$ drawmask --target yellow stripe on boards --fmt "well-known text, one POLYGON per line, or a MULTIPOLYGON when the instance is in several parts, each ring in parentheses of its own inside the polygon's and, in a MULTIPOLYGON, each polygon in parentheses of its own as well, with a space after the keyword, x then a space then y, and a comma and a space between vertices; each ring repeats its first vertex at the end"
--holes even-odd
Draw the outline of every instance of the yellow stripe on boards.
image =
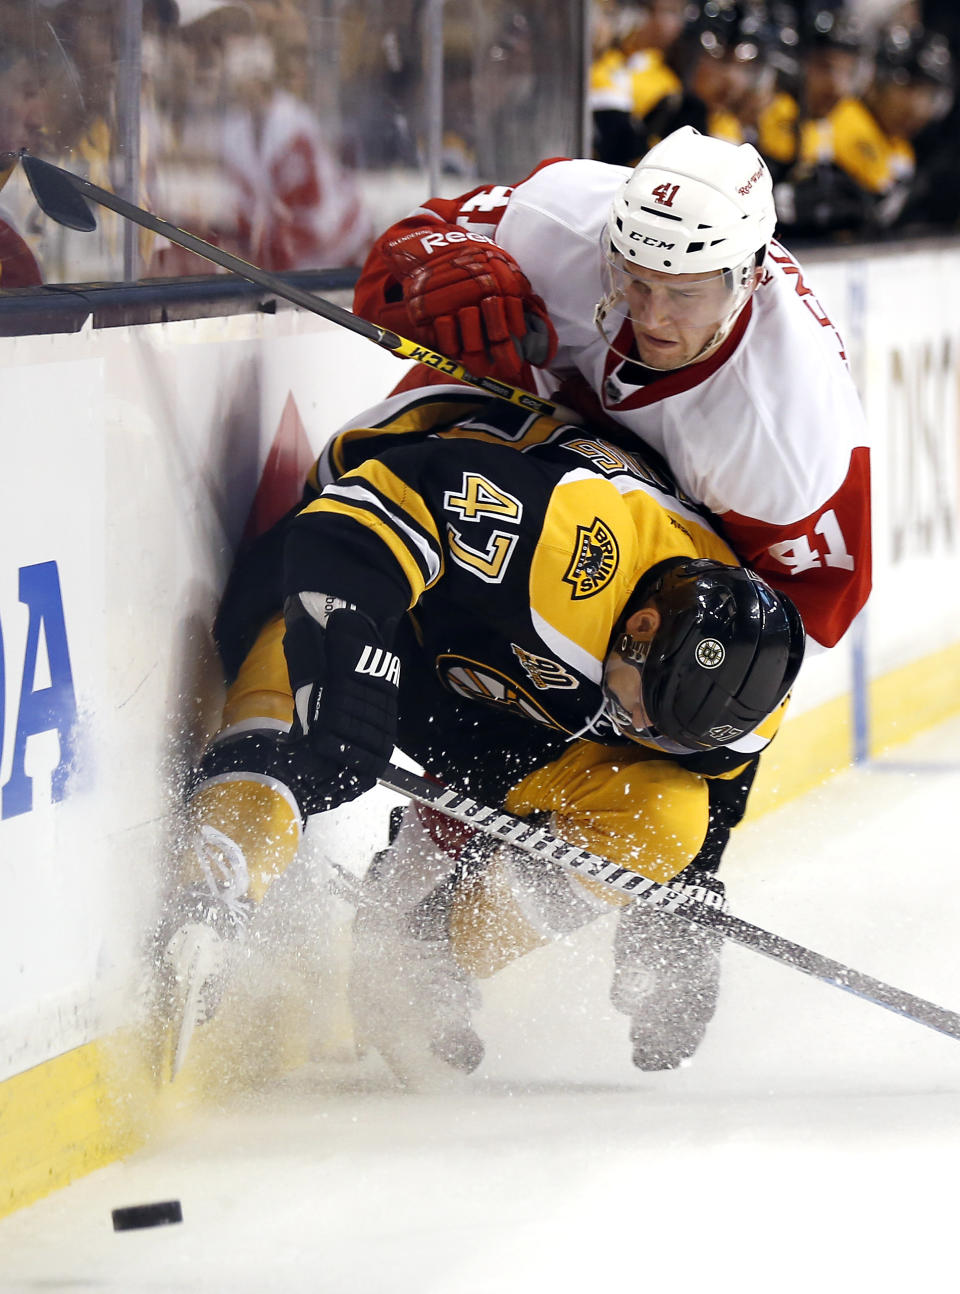
POLYGON ((763 752, 757 776, 749 798, 746 820, 753 820, 810 791, 850 764, 853 745, 850 696, 843 696, 793 718, 789 715, 770 746, 763 752))
POLYGON ((143 1108, 141 1104, 119 1098, 115 1065, 106 1042, 98 1041, 68 1052, 0 1083, 0 1217, 37 1200, 73 1180, 126 1155, 142 1143, 146 1133, 138 1121, 143 1108))
POLYGON ((873 755, 912 739, 917 734, 960 711, 960 644, 955 644, 919 661, 888 673, 871 683, 869 704, 871 751, 873 755))
MULTIPOLYGON (((795 717, 788 717, 769 749, 764 752, 748 806, 747 821, 755 819, 818 786, 851 764, 853 751, 852 697, 845 695, 795 717)), ((923 731, 960 712, 960 643, 873 679, 869 686, 869 749, 872 757, 910 740, 923 731)))
POLYGON ((169 1082, 170 1039, 143 1028, 127 1028, 70 1051, 0 1083, 0 1218, 31 1204, 75 1180, 139 1149, 149 1138, 178 1125, 208 1103, 218 1103, 229 1095, 258 1090, 307 1064, 317 1050, 342 1057, 353 1053, 352 1024, 340 1015, 326 1019, 324 1037, 317 1039, 317 985, 297 978, 295 949, 279 969, 283 984, 266 999, 244 993, 239 987, 224 1001, 214 1020, 196 1030, 183 1069, 174 1083, 169 1082))

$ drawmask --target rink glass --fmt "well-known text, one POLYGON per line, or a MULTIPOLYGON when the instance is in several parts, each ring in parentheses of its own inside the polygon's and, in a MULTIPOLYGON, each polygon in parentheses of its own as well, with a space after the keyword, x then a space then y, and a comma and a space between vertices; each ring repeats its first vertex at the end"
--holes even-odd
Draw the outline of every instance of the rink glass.
MULTIPOLYGON (((516 183, 546 155, 576 156, 587 150, 583 93, 587 30, 586 0, 560 6, 549 0, 465 0, 456 6, 434 0, 164 0, 0 0, 0 152, 24 146, 243 256, 249 228, 269 206, 269 188, 224 141, 224 130, 259 99, 280 90, 308 108, 324 159, 323 178, 331 194, 351 192, 372 237, 432 194, 455 195, 485 182, 516 183)), ((0 205, 37 253, 47 282, 117 281, 153 275, 164 268, 156 246, 107 212, 96 235, 51 229, 38 213, 22 174, 5 186, 0 205)), ((312 269, 361 263, 360 238, 305 266, 312 269)), ((174 272, 209 273, 211 268, 169 260, 174 272)), ((331 209, 328 223, 337 224, 343 212, 331 209)))

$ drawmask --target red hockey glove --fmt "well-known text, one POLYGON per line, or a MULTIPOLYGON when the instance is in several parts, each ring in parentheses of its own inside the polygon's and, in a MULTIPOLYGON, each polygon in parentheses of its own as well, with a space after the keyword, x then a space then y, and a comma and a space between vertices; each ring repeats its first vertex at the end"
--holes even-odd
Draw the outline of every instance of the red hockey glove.
MULTIPOLYGON (((396 304, 380 311, 378 322, 460 362, 475 376, 491 375, 517 383, 527 362, 539 368, 548 365, 557 351, 557 337, 543 301, 511 255, 488 239, 452 226, 429 228, 386 245, 383 251, 394 272, 396 304)), ((386 288, 389 303, 392 288, 386 288)))

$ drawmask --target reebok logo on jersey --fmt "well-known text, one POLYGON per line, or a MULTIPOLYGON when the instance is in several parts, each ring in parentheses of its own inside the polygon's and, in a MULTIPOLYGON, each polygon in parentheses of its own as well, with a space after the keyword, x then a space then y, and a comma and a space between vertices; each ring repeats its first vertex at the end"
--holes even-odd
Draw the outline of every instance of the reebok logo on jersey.
POLYGON ((355 668, 355 672, 377 678, 385 678, 388 683, 399 686, 400 676, 400 661, 398 657, 385 649, 366 645, 355 668))
POLYGON ((579 600, 593 596, 608 584, 618 568, 619 558, 618 546, 611 529, 596 516, 589 527, 578 526, 576 546, 563 580, 573 587, 572 599, 579 600))
POLYGON ((462 230, 453 230, 442 233, 440 232, 428 234, 420 240, 422 249, 429 255, 442 248, 464 242, 477 242, 492 245, 493 240, 486 236, 478 233, 462 230))

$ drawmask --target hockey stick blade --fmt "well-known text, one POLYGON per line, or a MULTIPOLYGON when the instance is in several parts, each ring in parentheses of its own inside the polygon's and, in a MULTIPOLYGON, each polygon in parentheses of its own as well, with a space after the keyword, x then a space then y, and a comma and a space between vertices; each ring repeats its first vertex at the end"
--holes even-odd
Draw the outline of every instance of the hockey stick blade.
POLYGON ((423 364, 456 381, 461 381, 533 413, 580 425, 580 419, 574 412, 523 389, 490 377, 477 377, 454 360, 361 318, 347 309, 292 284, 176 226, 80 176, 22 151, 19 156, 40 209, 51 219, 68 227, 91 232, 97 225, 86 204, 89 200, 233 273, 287 301, 347 329, 400 357, 423 364))
POLYGON ((23 152, 20 156, 20 160, 37 203, 45 215, 61 225, 80 232, 91 232, 97 229, 97 221, 87 203, 75 187, 61 178, 66 173, 54 166, 23 152))
POLYGON ((405 797, 442 812, 482 832, 540 858, 558 864, 574 874, 712 930, 727 939, 952 1038, 960 1040, 960 1014, 895 987, 714 907, 700 898, 691 897, 691 888, 679 880, 661 884, 590 852, 569 844, 559 837, 516 816, 481 803, 454 789, 445 787, 391 764, 379 781, 385 787, 405 797))

